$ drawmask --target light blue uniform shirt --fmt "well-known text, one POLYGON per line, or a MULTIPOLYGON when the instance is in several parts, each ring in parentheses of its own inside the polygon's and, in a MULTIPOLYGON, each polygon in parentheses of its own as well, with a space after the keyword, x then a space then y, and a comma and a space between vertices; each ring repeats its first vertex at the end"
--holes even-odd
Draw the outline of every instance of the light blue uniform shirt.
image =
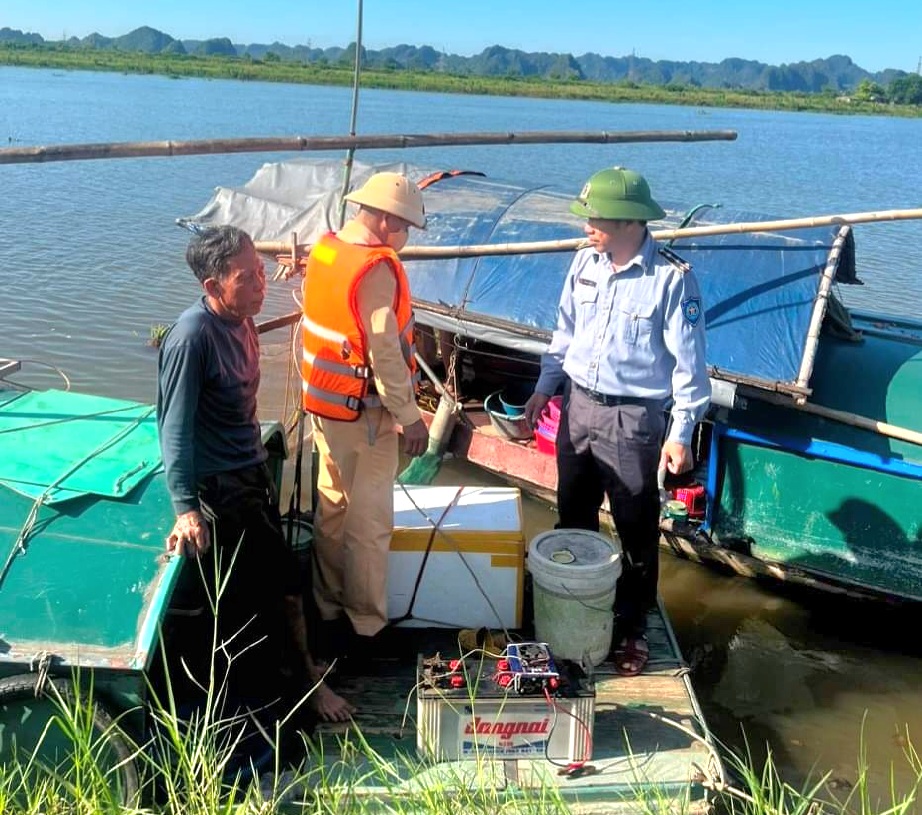
POLYGON ((705 359, 704 313, 694 272, 682 270, 663 258, 649 232, 638 253, 629 264, 616 272, 609 256, 589 248, 578 251, 571 265, 559 301, 557 326, 548 349, 543 358, 536 392, 553 396, 568 377, 577 385, 609 395, 674 401, 668 440, 690 445, 695 424, 704 416, 711 394, 705 359))

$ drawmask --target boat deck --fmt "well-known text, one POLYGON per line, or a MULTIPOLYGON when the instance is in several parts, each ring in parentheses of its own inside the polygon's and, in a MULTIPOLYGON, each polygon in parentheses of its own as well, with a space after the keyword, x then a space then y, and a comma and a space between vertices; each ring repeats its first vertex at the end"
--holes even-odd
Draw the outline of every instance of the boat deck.
MULTIPOLYGON (((648 633, 651 657, 642 675, 621 678, 609 661, 596 668, 592 677, 596 693, 592 756, 580 772, 566 774, 557 763, 541 758, 494 759, 481 754, 474 760, 432 762, 419 759, 416 753, 416 672, 414 659, 388 658, 369 660, 358 674, 338 679, 337 690, 358 706, 353 725, 321 724, 314 737, 329 776, 349 786, 351 794, 375 796, 396 795, 434 786, 442 790, 488 788, 498 797, 519 795, 531 789, 556 790, 573 812, 636 811, 640 801, 657 802, 652 808, 685 807, 685 811, 704 811, 710 806, 701 782, 704 773, 713 777, 719 772, 715 749, 702 717, 683 660, 664 611, 660 608, 650 613, 648 633), (368 758, 368 746, 377 758, 368 758)), ((416 645, 425 657, 438 652, 447 659, 460 653, 455 631, 446 629, 399 629, 399 651, 416 645)))

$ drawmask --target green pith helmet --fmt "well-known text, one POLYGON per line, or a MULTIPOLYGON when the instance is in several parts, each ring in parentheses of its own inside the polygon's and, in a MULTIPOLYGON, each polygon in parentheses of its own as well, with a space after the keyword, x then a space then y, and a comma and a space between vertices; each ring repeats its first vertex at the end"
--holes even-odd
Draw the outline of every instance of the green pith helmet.
POLYGON ((613 220, 640 221, 644 222, 660 220, 667 213, 653 200, 646 180, 639 173, 620 167, 614 167, 597 172, 586 182, 577 198, 570 206, 570 211, 579 217, 613 220))

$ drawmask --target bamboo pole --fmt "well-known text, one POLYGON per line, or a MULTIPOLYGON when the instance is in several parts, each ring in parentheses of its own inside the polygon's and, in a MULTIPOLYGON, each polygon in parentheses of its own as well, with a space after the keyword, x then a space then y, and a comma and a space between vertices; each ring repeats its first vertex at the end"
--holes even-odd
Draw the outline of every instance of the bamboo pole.
POLYGON ((740 233, 786 231, 786 230, 827 226, 902 220, 922 219, 922 208, 915 208, 813 216, 769 221, 739 222, 731 224, 720 224, 671 230, 653 230, 653 237, 658 240, 740 233))
MULTIPOLYGON (((357 14, 355 48, 354 70, 352 90, 352 103, 351 107, 349 137, 355 137, 359 97, 361 67, 363 48, 362 44, 363 12, 363 0, 357 0, 357 14)), ((349 192, 356 148, 351 145, 347 150, 344 166, 343 181, 341 189, 338 215, 337 228, 341 228, 345 222, 346 204, 345 196, 349 192)))
POLYGON ((256 326, 258 334, 263 334, 267 332, 290 326, 295 324, 300 320, 302 315, 300 311, 293 312, 261 322, 256 326))
POLYGON ((805 350, 796 382, 797 387, 807 389, 812 375, 823 323, 826 316, 831 289, 838 270, 840 257, 851 228, 845 224, 839 229, 831 250, 828 255, 812 311, 805 344, 805 350))
POLYGON ((922 446, 922 433, 902 426, 887 423, 847 411, 843 411, 808 402, 796 402, 774 393, 762 391, 758 392, 747 390, 744 396, 788 408, 804 412, 834 421, 874 432, 884 436, 922 446))
MULTIPOLYGON (((652 230, 652 236, 658 241, 741 233, 780 231, 840 224, 844 225, 901 220, 922 219, 922 208, 824 215, 769 221, 741 222, 706 226, 652 230)), ((585 238, 559 239, 559 240, 459 246, 406 246, 399 254, 401 258, 408 260, 561 252, 574 251, 587 245, 585 238)), ((289 245, 283 242, 271 241, 256 241, 257 251, 267 254, 280 254, 288 251, 289 245)), ((310 244, 301 246, 304 253, 310 250, 310 244)))
POLYGON ((544 131, 413 134, 383 134, 379 135, 264 137, 178 141, 134 142, 118 142, 40 146, 0 149, 0 164, 32 163, 113 158, 163 157, 227 153, 296 151, 327 151, 347 149, 378 149, 481 145, 540 144, 553 143, 594 143, 615 144, 649 142, 733 141, 738 137, 736 131, 728 130, 701 131, 544 131))

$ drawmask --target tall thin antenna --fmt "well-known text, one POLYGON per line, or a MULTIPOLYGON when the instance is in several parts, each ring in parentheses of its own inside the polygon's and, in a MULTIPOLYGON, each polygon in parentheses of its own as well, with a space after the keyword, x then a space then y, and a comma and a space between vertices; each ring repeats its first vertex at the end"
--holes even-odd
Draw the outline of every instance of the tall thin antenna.
MULTIPOLYGON (((357 12, 354 71, 352 104, 349 136, 356 136, 356 128, 362 56, 363 1, 357 0, 357 12)), ((339 228, 343 225, 345 218, 345 210, 346 206, 345 197, 349 190, 355 149, 349 148, 345 161, 344 175, 339 214, 339 228)))

